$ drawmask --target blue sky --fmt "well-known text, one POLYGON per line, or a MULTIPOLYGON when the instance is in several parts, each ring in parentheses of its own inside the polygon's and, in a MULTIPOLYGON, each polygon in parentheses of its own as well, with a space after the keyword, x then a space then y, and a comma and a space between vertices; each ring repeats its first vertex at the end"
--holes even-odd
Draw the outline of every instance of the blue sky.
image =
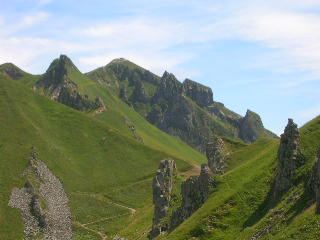
POLYGON ((12 62, 28 72, 35 73, 43 73, 52 60, 62 54, 68 54, 83 73, 104 65, 115 58, 124 57, 160 75, 166 70, 172 72, 182 81, 187 77, 213 88, 214 100, 222 102, 229 108, 243 115, 249 109, 259 113, 266 127, 278 134, 282 132, 289 117, 294 119, 300 126, 320 113, 320 0, 271 0, 267 1, 251 0, 231 0, 227 1, 191 0, 186 1, 176 0, 123 0, 119 1, 97 0, 88 1, 66 0, 2 0, 0 12, 0 63, 12 62))

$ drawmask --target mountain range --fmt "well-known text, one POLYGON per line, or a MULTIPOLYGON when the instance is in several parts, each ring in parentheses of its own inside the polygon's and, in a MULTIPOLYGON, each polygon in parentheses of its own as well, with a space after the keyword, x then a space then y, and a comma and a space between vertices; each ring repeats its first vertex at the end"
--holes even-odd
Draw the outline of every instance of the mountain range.
POLYGON ((320 198, 320 169, 318 152, 320 135, 320 117, 315 118, 300 129, 290 119, 281 138, 264 128, 260 115, 249 110, 242 116, 226 108, 223 103, 215 101, 210 88, 189 79, 180 82, 173 74, 165 72, 161 77, 123 58, 116 59, 104 66, 83 75, 67 56, 62 55, 52 62, 44 74, 34 75, 26 72, 11 63, 0 64, 0 163, 0 239, 196 239, 320 239, 320 217, 316 213, 320 208, 315 204, 320 198))

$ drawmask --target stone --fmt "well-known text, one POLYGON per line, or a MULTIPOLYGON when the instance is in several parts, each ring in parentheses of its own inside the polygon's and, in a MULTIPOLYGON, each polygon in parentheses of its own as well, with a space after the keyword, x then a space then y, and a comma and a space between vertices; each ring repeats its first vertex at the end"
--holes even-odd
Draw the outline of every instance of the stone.
POLYGON ((299 149, 300 141, 300 136, 298 126, 294 123, 292 119, 289 119, 286 127, 283 134, 281 135, 280 144, 278 151, 277 157, 279 163, 274 188, 274 197, 276 198, 278 197, 283 193, 293 186, 292 179, 295 175, 296 169, 300 166, 300 162, 301 154, 299 149))
POLYGON ((159 235, 164 234, 168 229, 168 225, 164 223, 161 223, 161 220, 167 216, 170 200, 171 196, 170 195, 173 187, 174 181, 176 174, 176 165, 174 160, 165 159, 161 161, 159 168, 157 171, 156 175, 153 180, 153 202, 155 206, 154 213, 153 224, 152 229, 149 235, 149 239, 152 239, 159 235))
POLYGON ((211 170, 214 174, 223 174, 225 171, 225 158, 226 160, 225 148, 224 143, 222 139, 218 137, 213 137, 212 141, 208 143, 207 142, 206 150, 206 154, 208 161, 208 165, 211 170))
POLYGON ((213 94, 211 88, 207 87, 189 79, 186 79, 183 83, 183 90, 185 95, 189 97, 198 104, 198 105, 202 107, 206 107, 212 104, 213 104, 213 94))
POLYGON ((35 85, 33 89, 38 89, 42 88, 52 99, 80 111, 93 110, 104 106, 102 101, 96 99, 95 101, 89 99, 87 95, 83 95, 79 92, 78 87, 76 83, 70 80, 69 75, 70 68, 74 71, 78 71, 80 75, 80 72, 68 57, 62 54, 59 59, 55 59, 51 64, 46 72, 35 85))
POLYGON ((256 113, 248 109, 246 113, 245 117, 240 120, 240 138, 249 143, 253 142, 259 139, 261 133, 262 135, 265 130, 262 121, 259 115, 256 113))
POLYGON ((24 173, 24 176, 28 179, 24 188, 20 189, 16 188, 13 189, 11 195, 8 205, 21 210, 21 214, 25 227, 24 232, 26 236, 26 239, 41 239, 45 240, 58 239, 71 240, 73 236, 72 231, 72 222, 70 209, 68 204, 69 200, 60 181, 38 157, 35 149, 33 146, 29 166, 24 173))
POLYGON ((193 176, 184 181, 181 186, 182 204, 175 212, 174 210, 170 223, 170 232, 178 226, 188 218, 206 202, 210 194, 214 188, 216 184, 211 172, 207 164, 203 164, 201 167, 201 172, 199 176, 193 176))

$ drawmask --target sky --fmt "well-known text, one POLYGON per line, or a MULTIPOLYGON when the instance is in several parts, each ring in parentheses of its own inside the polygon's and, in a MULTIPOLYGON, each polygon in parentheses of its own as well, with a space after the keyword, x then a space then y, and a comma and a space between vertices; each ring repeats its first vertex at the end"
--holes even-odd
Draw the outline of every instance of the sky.
POLYGON ((173 73, 181 81, 188 78, 212 88, 215 101, 223 102, 228 108, 242 115, 249 109, 260 114, 265 127, 278 134, 282 133, 288 118, 292 118, 300 126, 320 114, 320 0, 214 0, 123 0, 119 1, 99 0, 84 1, 80 0, 1 0, 0 19, 0 63, 11 62, 28 72, 36 74, 45 72, 51 61, 61 54, 67 54, 83 73, 105 65, 115 58, 123 57, 161 76, 165 70, 173 73))

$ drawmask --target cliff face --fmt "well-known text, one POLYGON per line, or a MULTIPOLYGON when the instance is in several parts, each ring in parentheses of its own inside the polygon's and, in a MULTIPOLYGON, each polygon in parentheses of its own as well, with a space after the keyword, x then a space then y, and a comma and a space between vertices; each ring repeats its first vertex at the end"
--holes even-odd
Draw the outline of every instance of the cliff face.
POLYGON ((70 71, 75 71, 81 75, 79 71, 68 57, 64 55, 61 55, 60 58, 53 61, 46 72, 35 85, 34 89, 41 89, 53 99, 61 103, 73 108, 81 111, 97 109, 98 108, 103 107, 100 99, 90 100, 87 95, 83 95, 79 92, 77 84, 70 78, 70 71))
POLYGON ((294 177, 296 170, 300 164, 300 150, 299 152, 300 138, 299 129, 292 119, 289 119, 286 127, 283 134, 281 136, 280 144, 278 152, 278 159, 279 163, 278 170, 275 182, 274 191, 274 197, 278 197, 281 194, 288 190, 292 185, 292 178, 294 177))
POLYGON ((213 104, 213 95, 212 90, 208 87, 202 85, 189 79, 186 79, 183 83, 183 90, 185 95, 189 97, 196 103, 200 106, 202 107, 206 107, 212 104, 213 104))
POLYGON ((208 161, 208 165, 211 170, 214 174, 223 174, 225 171, 225 162, 226 156, 225 151, 225 147, 222 139, 218 137, 214 137, 212 141, 207 144, 206 150, 206 154, 208 161))
POLYGON ((153 226, 149 236, 150 239, 155 238, 155 237, 164 233, 168 231, 168 226, 166 223, 162 223, 161 220, 167 216, 168 212, 169 205, 171 197, 171 193, 174 182, 174 180, 176 173, 176 166, 174 160, 162 160, 158 169, 156 175, 153 180, 153 202, 155 207, 154 210, 153 226))
POLYGON ((205 203, 214 187, 215 187, 215 182, 210 170, 206 164, 201 165, 201 172, 199 176, 194 176, 189 178, 184 182, 183 182, 181 186, 182 204, 176 211, 174 211, 170 221, 170 230, 173 230, 188 218, 205 203))
POLYGON ((264 128, 259 115, 249 111, 244 118, 226 108, 223 104, 213 101, 213 93, 211 89, 187 78, 183 83, 179 82, 173 74, 165 72, 162 77, 157 76, 146 70, 124 59, 116 59, 106 66, 95 70, 87 74, 88 77, 112 88, 124 102, 131 106, 151 123, 171 135, 180 137, 184 141, 196 149, 204 153, 206 148, 206 144, 214 135, 225 136, 237 139, 241 139, 247 142, 252 142, 262 137, 277 137, 264 128))

